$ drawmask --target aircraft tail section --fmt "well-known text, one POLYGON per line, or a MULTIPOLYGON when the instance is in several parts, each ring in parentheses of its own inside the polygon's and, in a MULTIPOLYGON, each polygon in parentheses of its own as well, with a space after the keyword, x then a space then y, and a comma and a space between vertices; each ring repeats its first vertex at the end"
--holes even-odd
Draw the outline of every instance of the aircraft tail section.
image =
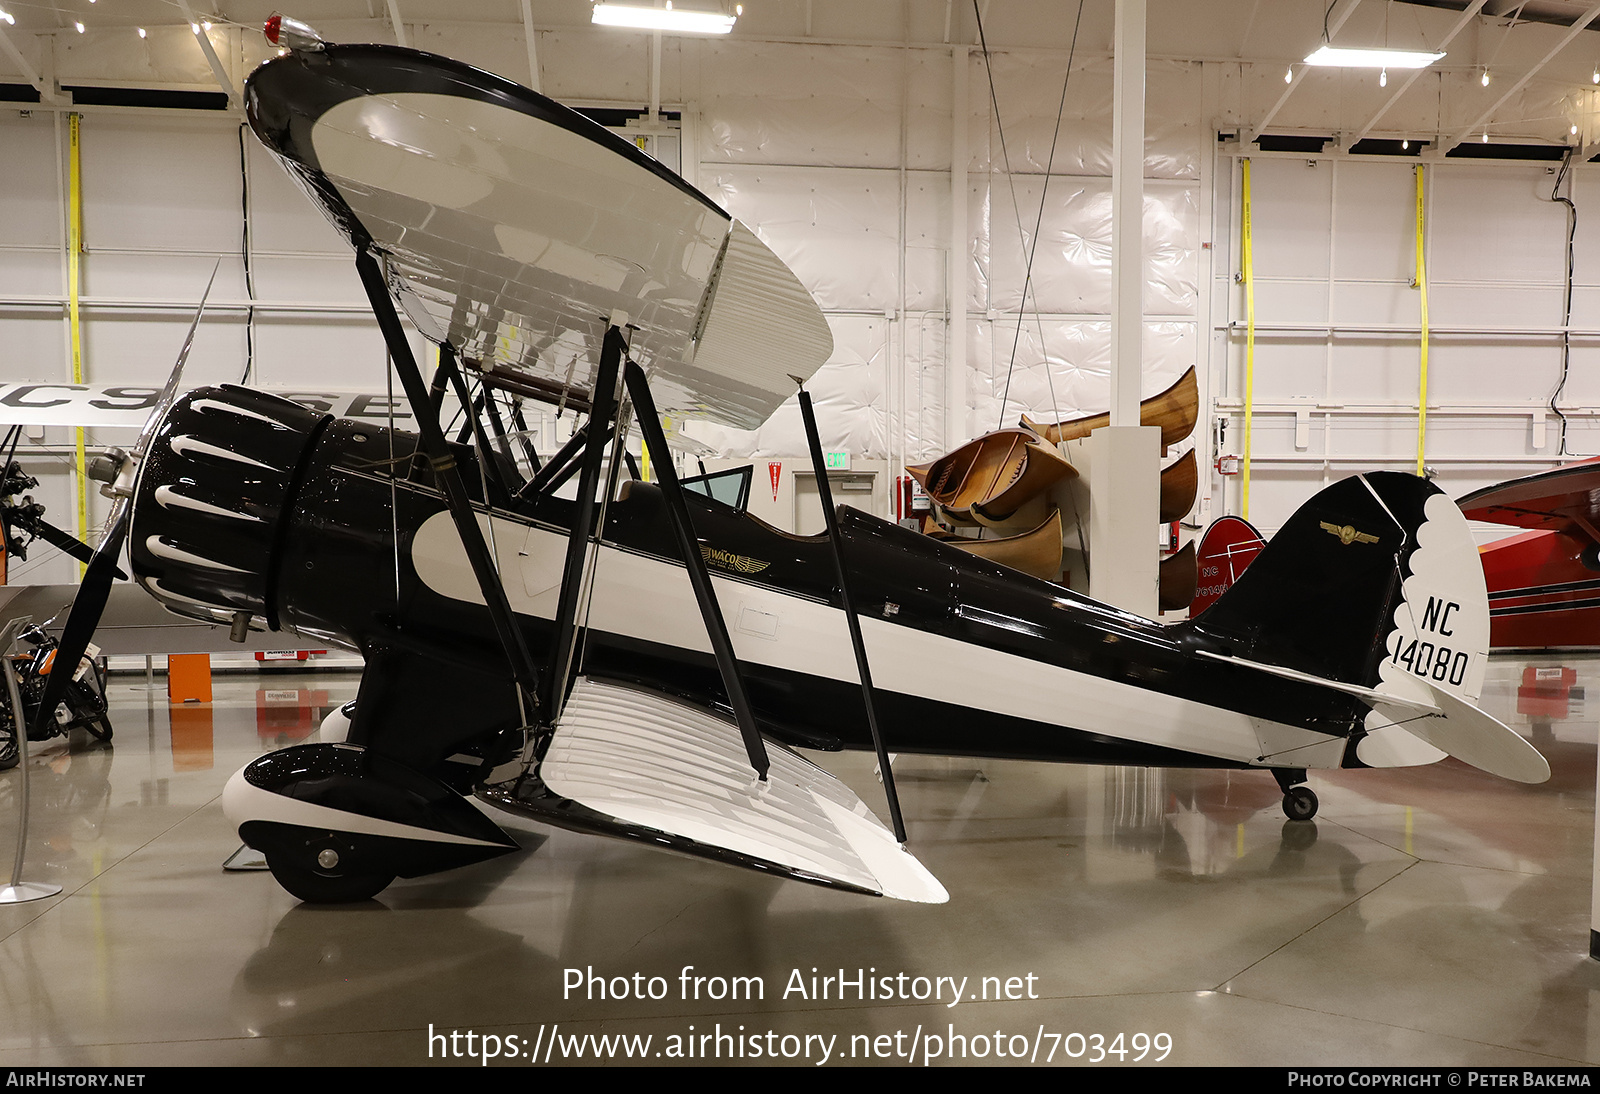
POLYGON ((1354 735, 1353 762, 1369 766, 1405 766, 1436 761, 1447 754, 1518 781, 1543 781, 1549 769, 1533 747, 1475 705, 1486 674, 1489 642, 1488 600, 1481 563, 1465 517, 1449 497, 1426 480, 1408 474, 1388 472, 1355 476, 1325 488, 1296 512, 1230 589, 1192 624, 1198 633, 1226 644, 1228 656, 1277 674, 1311 677, 1361 698, 1371 709, 1354 735))

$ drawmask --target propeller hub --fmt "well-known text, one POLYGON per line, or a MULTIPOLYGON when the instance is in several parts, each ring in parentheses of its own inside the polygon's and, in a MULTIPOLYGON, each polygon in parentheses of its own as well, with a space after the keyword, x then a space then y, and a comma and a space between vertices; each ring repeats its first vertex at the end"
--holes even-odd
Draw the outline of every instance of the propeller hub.
POLYGON ((108 487, 117 480, 123 463, 128 459, 128 453, 119 448, 111 448, 105 454, 94 457, 86 463, 85 473, 90 479, 104 484, 101 488, 102 494, 109 497, 113 496, 108 487))

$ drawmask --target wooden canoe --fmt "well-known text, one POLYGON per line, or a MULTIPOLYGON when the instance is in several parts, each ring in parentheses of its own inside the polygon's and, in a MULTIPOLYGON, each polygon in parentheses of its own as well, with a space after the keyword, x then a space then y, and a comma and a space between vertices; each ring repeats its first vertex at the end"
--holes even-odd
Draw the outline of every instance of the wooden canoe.
POLYGON ((1048 517, 1033 530, 1014 536, 991 539, 978 539, 934 533, 941 541, 978 556, 1033 576, 1053 581, 1059 580, 1063 553, 1060 510, 1052 509, 1048 517))
POLYGON ((1197 461, 1195 453, 1192 449, 1160 472, 1159 523, 1170 523, 1181 519, 1193 507, 1197 493, 1198 483, 1197 461))
POLYGON ((1161 560, 1159 564, 1158 607, 1161 612, 1177 611, 1188 607, 1195 597, 1198 584, 1198 569, 1195 545, 1192 541, 1181 550, 1161 560))
MULTIPOLYGON (((1171 445, 1185 438, 1192 432, 1198 417, 1198 389, 1195 371, 1192 366, 1170 388, 1141 402, 1140 424, 1161 426, 1162 446, 1171 445)), ((1096 415, 1073 419, 1050 425, 1034 422, 1024 414, 1020 423, 1052 443, 1081 439, 1095 429, 1110 425, 1109 412, 1096 415)))
POLYGON ((927 464, 908 466, 907 470, 939 508, 960 522, 974 522, 973 508, 977 507, 988 521, 1003 521, 1029 500, 1057 482, 1077 475, 1071 463, 1030 429, 1012 428, 988 433, 927 464))

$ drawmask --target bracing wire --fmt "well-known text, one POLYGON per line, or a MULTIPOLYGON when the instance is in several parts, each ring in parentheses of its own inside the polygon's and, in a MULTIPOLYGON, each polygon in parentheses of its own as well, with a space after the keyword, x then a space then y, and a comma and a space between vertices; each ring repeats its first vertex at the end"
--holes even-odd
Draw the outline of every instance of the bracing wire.
MULTIPOLYGON (((1063 86, 1042 188, 1038 215, 1032 240, 1027 242, 1027 255, 1023 290, 1004 389, 1000 403, 1000 426, 1003 422, 1020 339, 1020 333, 1031 289, 1031 272, 1047 200, 1050 178, 1062 120, 1083 7, 1080 0, 1063 81, 1063 86)), ((1022 232, 1022 220, 994 80, 992 64, 977 0, 972 0, 996 126, 1001 144, 1002 156, 1020 236, 1022 232)), ((1046 380, 1050 387, 1053 410, 1056 402, 1047 353, 1045 359, 1046 380)), ((1041 352, 1044 340, 1042 326, 1040 330, 1041 352)))

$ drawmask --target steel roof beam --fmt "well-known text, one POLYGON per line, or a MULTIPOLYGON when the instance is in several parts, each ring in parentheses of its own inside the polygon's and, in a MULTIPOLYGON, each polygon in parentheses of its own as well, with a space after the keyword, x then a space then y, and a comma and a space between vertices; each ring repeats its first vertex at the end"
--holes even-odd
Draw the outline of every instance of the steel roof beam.
POLYGON ((1558 43, 1534 66, 1502 94, 1500 98, 1472 123, 1440 146, 1440 151, 1447 152, 1463 142, 1474 133, 1481 131, 1496 111, 1507 102, 1568 45, 1600 14, 1600 2, 1588 8, 1578 19, 1571 24, 1558 43))
MULTIPOLYGON (((1293 74, 1288 86, 1274 105, 1261 120, 1252 127, 1244 143, 1249 144, 1258 139, 1277 114, 1297 89, 1306 73, 1308 66, 1302 65, 1293 74)), ((1326 37, 1329 41, 1338 32, 1360 4, 1362 0, 1351 0, 1337 17, 1325 24, 1327 32, 1326 37)))
MULTIPOLYGON (((1395 90, 1388 99, 1349 142, 1351 147, 1365 138, 1382 118, 1427 69, 1415 69, 1395 90)), ((1449 31, 1434 50, 1441 52, 1464 29, 1470 24, 1489 0, 1474 0, 1464 11, 1461 18, 1449 31)))

